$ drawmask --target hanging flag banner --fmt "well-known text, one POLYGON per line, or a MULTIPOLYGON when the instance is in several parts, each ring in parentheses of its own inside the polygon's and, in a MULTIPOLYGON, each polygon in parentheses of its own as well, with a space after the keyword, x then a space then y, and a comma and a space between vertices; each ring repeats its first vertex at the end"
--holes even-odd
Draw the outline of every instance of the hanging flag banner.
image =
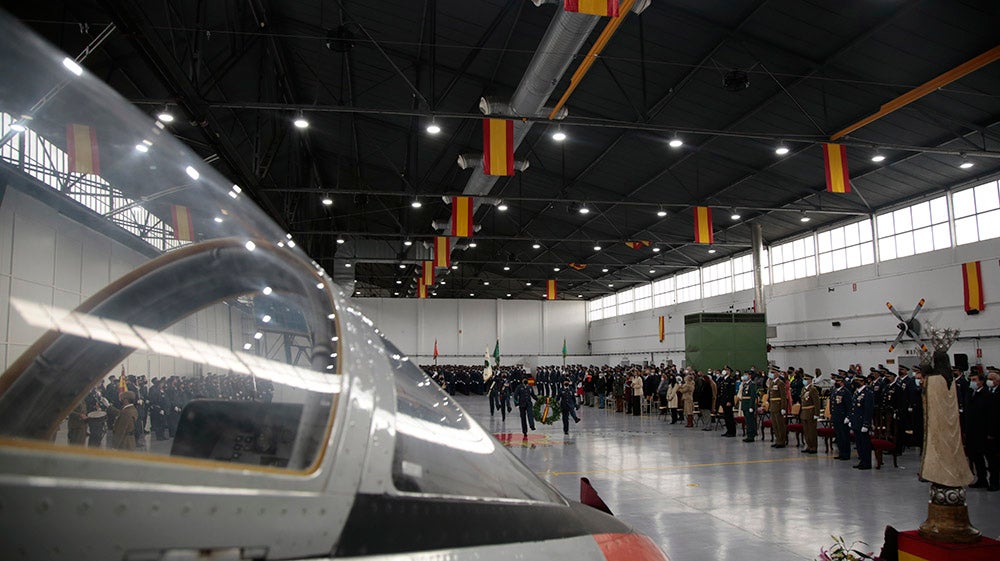
POLYGON ((496 176, 510 176, 514 174, 513 120, 483 118, 483 170, 485 174, 496 176))
POLYGON ((418 298, 423 299, 427 299, 427 286, 418 280, 417 284, 417 288, 418 298))
POLYGON ((438 344, 437 339, 435 339, 434 344, 433 353, 433 357, 436 361, 439 355, 438 348, 438 344))
POLYGON ((964 263, 962 266, 964 289, 965 312, 970 315, 977 314, 985 309, 985 299, 983 293, 983 287, 981 271, 981 265, 979 261, 964 263))
POLYGON ((566 340, 564 337, 564 340, 562 350, 562 355, 564 359, 565 359, 568 353, 568 352, 566 340))
POLYGON ((77 124, 67 124, 67 150, 69 161, 69 172, 100 175, 98 147, 95 130, 87 125, 77 124))
POLYGON ((194 241, 194 231, 192 218, 189 208, 181 205, 171 205, 172 224, 174 232, 174 239, 181 241, 194 241))
POLYGON ((430 286, 434 285, 435 281, 434 269, 434 265, 433 261, 427 260, 422 262, 422 268, 421 283, 426 286, 430 286))
POLYGON ((547 280, 546 297, 547 300, 555 300, 557 295, 556 290, 556 280, 551 279, 547 280))
POLYGON ((602 16, 619 17, 619 0, 564 0, 564 10, 568 12, 573 12, 592 15, 602 16))
POLYGON ((456 196, 452 198, 452 236, 461 237, 472 237, 474 232, 473 223, 473 198, 464 196, 456 196))
POLYGON ((626 241, 625 244, 629 247, 635 250, 639 249, 643 247, 648 247, 651 245, 651 241, 647 240, 638 240, 636 241, 626 241))
POLYGON ((121 368, 121 373, 118 382, 118 395, 120 400, 122 394, 128 390, 125 368, 124 363, 121 368))
POLYGON ((450 255, 450 241, 448 237, 444 236, 436 236, 434 244, 434 267, 447 268, 451 266, 450 255))
POLYGON ((694 208, 694 237, 695 243, 706 244, 710 244, 714 243, 714 237, 712 217, 712 209, 709 207, 699 207, 694 208))
POLYGON ((573 269, 578 271, 583 270, 587 268, 586 264, 573 263, 569 263, 568 266, 573 269))
POLYGON ((663 342, 665 338, 665 317, 661 315, 658 319, 659 331, 659 342, 663 342))
POLYGON ((846 146, 834 144, 823 144, 823 149, 826 183, 826 191, 833 193, 850 193, 851 189, 846 154, 846 146))

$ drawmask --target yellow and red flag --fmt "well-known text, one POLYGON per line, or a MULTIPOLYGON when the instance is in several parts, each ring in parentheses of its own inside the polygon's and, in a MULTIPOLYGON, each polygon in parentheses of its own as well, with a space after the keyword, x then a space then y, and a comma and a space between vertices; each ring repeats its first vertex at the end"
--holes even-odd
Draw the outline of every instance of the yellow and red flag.
POLYGON ((663 343, 665 336, 665 319, 662 315, 658 317, 659 335, 659 342, 663 343))
POLYGON ((422 262, 422 270, 421 283, 426 286, 431 286, 435 283, 434 266, 433 261, 427 260, 422 262))
POLYGON ((90 126, 72 123, 67 125, 67 151, 69 159, 69 172, 100 175, 99 161, 99 153, 95 130, 90 126))
POLYGON ((436 360, 437 359, 439 355, 438 348, 438 344, 437 339, 435 339, 434 344, 433 352, 433 356, 436 360))
POLYGON ((194 231, 192 218, 189 208, 181 205, 171 205, 172 224, 174 231, 174 239, 184 241, 194 241, 194 231))
POLYGON ((647 240, 639 240, 635 241, 626 241, 625 244, 633 249, 639 249, 643 247, 648 247, 651 245, 651 241, 647 240))
POLYGON ((714 243, 714 237, 712 217, 712 209, 709 207, 695 207, 694 212, 694 239, 695 243, 706 244, 710 244, 714 243))
POLYGON ((979 261, 965 263, 962 265, 964 292, 964 296, 965 310, 967 314, 973 315, 977 314, 985 309, 985 301, 983 293, 983 287, 981 269, 981 265, 979 261))
POLYGON ((619 17, 619 0, 564 0, 564 10, 568 12, 573 12, 601 16, 619 17))
POLYGON ((557 295, 556 286, 556 280, 552 279, 547 280, 546 294, 546 300, 555 300, 557 295))
POLYGON ((496 176, 510 176, 514 174, 513 120, 483 118, 483 169, 485 174, 496 176))
POLYGON ((450 241, 448 237, 444 236, 436 236, 434 243, 434 267, 447 268, 451 266, 450 255, 450 241))
POLYGON ((452 198, 452 236, 461 237, 472 237, 474 230, 473 225, 473 198, 465 196, 456 196, 452 198))
POLYGON ((846 154, 846 147, 843 145, 831 144, 823 144, 823 149, 826 183, 826 191, 833 193, 850 193, 851 189, 846 154))
POLYGON ((579 271, 587 268, 587 264, 573 263, 569 263, 568 266, 573 269, 579 271))
POLYGON ((124 367, 124 363, 121 368, 121 373, 118 382, 118 394, 120 399, 122 394, 128 390, 126 378, 125 365, 124 367))
POLYGON ((423 299, 427 299, 427 287, 428 286, 424 285, 418 278, 417 287, 418 298, 423 299))

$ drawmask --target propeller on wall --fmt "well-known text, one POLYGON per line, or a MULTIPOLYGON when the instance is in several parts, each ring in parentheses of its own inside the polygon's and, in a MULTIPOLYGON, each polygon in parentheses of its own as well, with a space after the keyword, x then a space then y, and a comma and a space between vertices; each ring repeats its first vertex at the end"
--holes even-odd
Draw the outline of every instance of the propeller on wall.
POLYGON ((890 345, 889 352, 891 353, 902 340, 903 338, 907 336, 919 344, 922 351, 926 352, 927 348, 921 339, 921 322, 915 318, 925 303, 925 299, 920 299, 916 307, 908 320, 905 320, 897 311, 890 302, 885 303, 889 310, 900 322, 897 326, 899 333, 894 342, 890 345))

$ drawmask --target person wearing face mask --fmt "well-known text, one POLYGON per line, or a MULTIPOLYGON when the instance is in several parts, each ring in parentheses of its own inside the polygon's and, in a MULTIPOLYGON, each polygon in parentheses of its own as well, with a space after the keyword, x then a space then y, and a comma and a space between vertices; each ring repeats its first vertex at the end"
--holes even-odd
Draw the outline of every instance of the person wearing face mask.
POLYGON ((695 388, 694 378, 690 371, 686 375, 683 383, 679 386, 677 391, 682 403, 683 414, 686 420, 686 428, 692 428, 694 415, 694 402, 693 395, 695 388))
POLYGON ((831 392, 830 399, 831 420, 835 434, 835 441, 838 451, 837 460, 850 460, 850 429, 847 423, 850 407, 851 392, 845 381, 845 376, 839 373, 834 375, 835 386, 831 392))
POLYGON ((786 415, 789 408, 789 401, 788 390, 786 382, 773 371, 768 374, 769 381, 767 386, 768 408, 772 423, 772 428, 775 435, 775 443, 770 447, 775 448, 785 448, 787 445, 787 434, 786 415))
POLYGON ((754 442, 757 434, 757 430, 756 415, 757 387, 748 374, 741 375, 741 382, 739 392, 739 405, 740 411, 743 416, 746 430, 746 436, 742 442, 754 442))
POLYGON ((568 377, 564 382, 559 394, 560 406, 562 413, 563 426, 565 435, 569 435, 569 420, 571 415, 575 422, 579 424, 580 420, 575 411, 579 406, 576 400, 575 390, 572 385, 568 377))
POLYGON ((855 390, 853 395, 850 416, 847 421, 848 425, 854 432, 856 447, 859 457, 859 463, 853 467, 860 470, 870 470, 872 450, 870 431, 874 414, 874 392, 864 378, 859 377, 854 379, 855 390))
POLYGON ((736 437, 736 429, 734 413, 734 408, 736 393, 736 386, 737 378, 735 372, 727 368, 722 370, 722 377, 718 385, 718 403, 721 404, 726 431, 720 436, 725 437, 736 437))
POLYGON ((800 416, 803 426, 803 432, 805 443, 805 448, 802 452, 808 454, 816 454, 818 437, 817 428, 817 420, 818 410, 820 406, 820 397, 819 392, 814 383, 814 376, 809 373, 803 373, 804 385, 800 395, 800 416))
POLYGON ((988 437, 995 432, 990 426, 990 422, 993 418, 994 399, 984 384, 983 375, 977 371, 973 371, 970 376, 968 394, 965 409, 966 420, 965 443, 966 454, 974 469, 976 480, 971 484, 970 488, 1000 487, 997 483, 997 459, 991 458, 987 462, 987 449, 988 437))

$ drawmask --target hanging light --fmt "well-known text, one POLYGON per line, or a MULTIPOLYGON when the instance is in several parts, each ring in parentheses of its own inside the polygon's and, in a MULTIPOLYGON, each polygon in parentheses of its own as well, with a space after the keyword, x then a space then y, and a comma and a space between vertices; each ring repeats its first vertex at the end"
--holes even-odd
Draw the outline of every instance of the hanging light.
POLYGON ((301 111, 293 121, 293 125, 297 128, 304 129, 309 127, 309 121, 305 119, 304 115, 301 111))
POLYGON ((783 156, 789 153, 790 149, 785 145, 783 141, 779 141, 779 143, 775 150, 775 153, 780 156, 783 156))
POLYGON ((741 219, 741 215, 737 209, 733 208, 731 214, 731 220, 735 221, 741 219))
POLYGON ((609 269, 608 268, 604 268, 603 267, 602 272, 605 273, 609 272, 609 269))
POLYGON ((339 244, 344 244, 346 240, 342 237, 338 237, 336 240, 336 243, 339 244))
POLYGON ((661 250, 661 248, 659 247, 653 247, 652 250, 655 253, 659 253, 661 250))
POLYGON ((533 249, 537 250, 541 248, 541 246, 538 242, 534 242, 532 246, 533 249))
POLYGON ((662 218, 667 216, 668 212, 661 207, 657 211, 657 216, 662 218))
POLYGON ((578 213, 584 215, 589 214, 590 210, 586 203, 581 203, 577 210, 578 210, 578 213))
POLYGON ((675 133, 672 138, 669 140, 668 145, 672 148, 679 148, 684 144, 682 139, 678 136, 675 133))
POLYGON ((886 159, 885 155, 880 152, 881 151, 876 150, 875 154, 872 156, 871 161, 876 163, 880 163, 886 159))
POLYGON ((594 251, 601 251, 602 249, 603 248, 599 245, 595 245, 593 248, 594 251))
POLYGON ((557 142, 562 142, 566 140, 567 136, 561 129, 560 125, 552 135, 552 139, 557 142))
POLYGON ((497 205, 497 210, 504 212, 508 210, 508 205, 502 201, 497 205))
POLYGON ((426 130, 427 133, 433 135, 439 134, 441 131, 441 127, 437 124, 435 119, 432 119, 430 123, 427 125, 426 130))
POLYGON ((470 242, 468 245, 469 248, 475 248, 479 245, 475 242, 470 242))
POLYGON ((560 268, 558 267, 554 267, 553 270, 555 272, 559 272, 560 270, 560 268))
POLYGON ((420 208, 423 206, 422 205, 421 201, 417 198, 416 198, 412 200, 411 205, 412 208, 420 208))
POLYGON ((973 167, 974 163, 968 159, 965 153, 961 153, 962 160, 958 167, 962 169, 969 169, 973 167))
POLYGON ((708 251, 709 254, 714 254, 716 253, 716 249, 712 248, 709 248, 708 251))
POLYGON ((509 265, 505 265, 503 268, 504 271, 510 271, 510 267, 509 265))
POLYGON ((321 203, 325 206, 331 206, 334 202, 332 198, 329 194, 323 196, 321 203))
POLYGON ((165 123, 169 123, 173 122, 175 118, 170 111, 168 107, 164 107, 157 115, 156 117, 160 122, 165 123))
POLYGON ((805 223, 809 222, 812 219, 804 212, 806 211, 802 211, 800 218, 800 222, 805 223))

